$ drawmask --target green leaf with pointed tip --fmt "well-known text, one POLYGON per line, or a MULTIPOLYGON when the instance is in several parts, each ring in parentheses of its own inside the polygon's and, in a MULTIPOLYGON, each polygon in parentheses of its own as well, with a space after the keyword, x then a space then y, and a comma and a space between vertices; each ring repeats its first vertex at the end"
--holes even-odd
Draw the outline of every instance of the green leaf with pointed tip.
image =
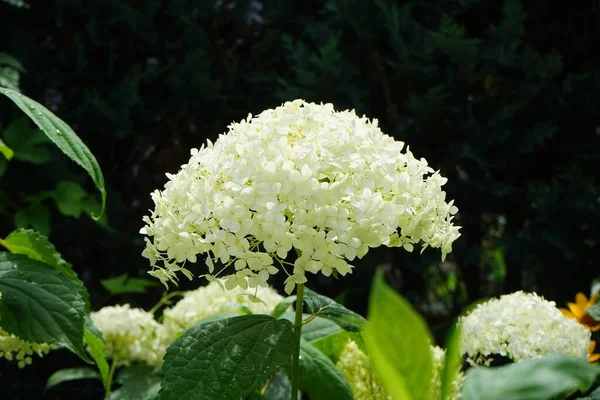
POLYGON ((153 280, 145 279, 144 278, 130 277, 126 274, 123 274, 118 276, 101 280, 101 285, 111 294, 115 295, 127 293, 146 293, 148 288, 154 287, 159 284, 153 280))
POLYGON ((74 284, 85 304, 86 310, 89 314, 90 308, 89 294, 85 286, 73 269, 71 265, 63 259, 61 255, 47 238, 41 234, 32 230, 24 229, 18 229, 7 236, 6 239, 0 239, 0 243, 12 253, 25 255, 30 258, 44 263, 57 269, 74 284))
POLYGON ((49 377, 45 386, 46 389, 56 386, 64 382, 67 382, 75 380, 88 379, 100 379, 100 376, 97 371, 87 367, 80 367, 78 368, 61 369, 55 372, 49 377))
POLYGON ((11 160, 13 158, 14 154, 13 150, 10 148, 0 139, 0 153, 2 153, 7 160, 11 160))
POLYGON ((0 325, 6 331, 15 335, 24 340, 40 343, 44 342, 67 348, 87 362, 91 362, 84 349, 83 340, 85 309, 84 303, 75 286, 58 270, 48 265, 21 255, 5 253, 0 253, 0 292, 2 296, 0 303, 0 325))
POLYGON ((327 297, 319 294, 305 287, 304 296, 304 302, 310 312, 319 316, 330 320, 336 323, 343 329, 347 331, 354 332, 360 331, 366 323, 366 321, 363 317, 339 304, 327 297))
POLYGON ((527 360, 505 366, 492 368, 480 367, 470 368, 467 372, 462 386, 461 393, 461 400, 485 400, 508 399, 537 400, 556 399, 563 399, 578 391, 586 391, 593 384, 600 373, 600 367, 590 364, 585 360, 579 360, 563 355, 551 355, 536 359, 527 360))
POLYGON ((68 125, 42 105, 31 99, 13 90, 4 88, 0 88, 0 92, 10 99, 27 115, 31 118, 34 122, 59 148, 64 153, 83 168, 90 176, 101 194, 102 202, 100 213, 95 219, 99 218, 103 214, 106 201, 106 192, 104 180, 101 170, 95 158, 88 148, 68 125))
POLYGON ((275 318, 278 318, 282 316, 285 312, 289 310, 291 305, 296 301, 296 296, 294 295, 295 296, 290 296, 281 301, 275 308, 271 314, 270 315, 275 318))
POLYGON ((393 290, 384 281, 380 269, 375 276, 369 301, 368 324, 363 332, 366 347, 386 391, 393 399, 412 400, 425 400, 429 393, 429 389, 433 374, 433 365, 430 346, 433 341, 431 335, 425 322, 409 303, 393 290))
POLYGON ((344 375, 335 365, 330 359, 313 346, 307 340, 302 340, 300 350, 300 388, 303 393, 307 393, 311 400, 328 400, 332 399, 341 400, 353 400, 353 395, 352 390, 347 380, 344 375))
POLYGON ((111 380, 108 363, 106 357, 106 350, 104 338, 100 330, 94 325, 92 320, 86 315, 84 330, 84 343, 88 346, 88 350, 100 373, 100 375, 104 388, 107 393, 110 392, 111 380))
POLYGON ((267 379, 282 368, 287 368, 290 364, 297 337, 294 332, 292 322, 285 320, 278 320, 266 315, 248 315, 198 324, 188 330, 168 347, 164 360, 163 371, 165 375, 159 397, 161 400, 206 399, 239 400, 266 383, 267 379))

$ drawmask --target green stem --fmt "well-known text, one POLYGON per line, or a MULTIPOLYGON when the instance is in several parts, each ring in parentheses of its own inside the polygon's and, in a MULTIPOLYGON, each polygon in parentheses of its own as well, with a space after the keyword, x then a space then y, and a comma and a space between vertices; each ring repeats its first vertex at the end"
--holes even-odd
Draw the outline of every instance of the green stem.
POLYGON ((297 336, 297 345, 294 351, 292 362, 292 375, 291 396, 291 400, 298 400, 298 393, 300 385, 300 373, 299 368, 300 350, 301 334, 303 323, 302 319, 304 284, 298 284, 297 287, 295 313, 294 330, 297 336))
POLYGON ((111 366, 110 366, 108 379, 106 391, 105 395, 105 399, 108 399, 112 392, 111 390, 114 377, 114 375, 118 362, 117 357, 113 358, 111 366))

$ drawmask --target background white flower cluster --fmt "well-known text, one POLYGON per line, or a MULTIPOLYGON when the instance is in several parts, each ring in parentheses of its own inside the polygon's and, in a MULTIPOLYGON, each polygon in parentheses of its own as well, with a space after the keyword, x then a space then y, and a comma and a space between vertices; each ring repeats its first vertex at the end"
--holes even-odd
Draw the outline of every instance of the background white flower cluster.
POLYGON ((163 282, 176 281, 178 270, 191 279, 192 273, 184 267, 187 262, 196 262, 199 254, 205 255, 210 275, 215 273, 215 261, 234 268, 236 272, 226 283, 226 287, 265 286, 270 275, 284 268, 288 275, 285 290, 289 294, 297 283, 305 283, 305 272, 331 275, 334 270, 342 276, 352 271, 348 262, 365 255, 369 248, 381 246, 402 246, 410 252, 416 243, 441 249, 443 259, 460 233, 451 221, 457 210, 441 188, 448 181, 428 166, 426 159, 416 159, 405 145, 382 133, 376 120, 359 117, 352 111, 336 112, 331 104, 319 105, 296 100, 229 126, 229 133, 220 136, 217 141, 193 150, 191 158, 176 175, 169 174, 164 190, 151 193, 156 208, 144 220, 146 226, 140 231, 148 236, 143 254, 153 266, 152 274, 163 282), (299 256, 291 265, 284 261, 293 248, 299 256))
POLYGON ((582 325, 564 316, 556 307, 554 302, 548 301, 534 293, 520 291, 481 303, 468 315, 460 318, 461 340, 461 350, 472 364, 489 364, 495 355, 500 355, 515 361, 541 357, 551 353, 559 353, 582 359, 587 359, 591 333, 582 325))
POLYGON ((117 365, 127 365, 138 362, 150 365, 161 365, 167 346, 171 343, 184 331, 192 326, 197 322, 209 316, 226 311, 235 311, 241 306, 246 307, 254 313, 270 313, 284 298, 275 291, 269 287, 246 291, 239 288, 232 290, 222 290, 223 282, 211 282, 206 286, 185 293, 183 298, 172 307, 164 310, 162 323, 157 322, 152 314, 140 308, 131 308, 128 304, 104 307, 98 311, 91 313, 91 319, 103 334, 106 344, 107 357, 117 361, 117 365))

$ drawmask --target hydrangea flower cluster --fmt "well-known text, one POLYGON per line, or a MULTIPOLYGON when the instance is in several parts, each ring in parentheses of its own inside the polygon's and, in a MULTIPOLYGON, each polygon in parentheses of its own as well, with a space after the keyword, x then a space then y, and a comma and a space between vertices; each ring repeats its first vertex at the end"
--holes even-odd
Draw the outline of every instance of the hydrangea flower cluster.
POLYGON ((179 333, 189 328, 197 322, 209 316, 222 312, 235 310, 237 304, 246 307, 255 314, 269 314, 284 298, 270 287, 257 288, 249 292, 238 287, 228 290, 223 290, 222 283, 226 278, 220 281, 211 282, 206 286, 185 293, 184 297, 173 307, 163 310, 163 325, 167 342, 173 341, 179 333))
POLYGON ((161 363, 165 351, 168 344, 163 333, 163 327, 154 319, 153 315, 139 308, 132 308, 127 304, 114 306, 104 307, 98 311, 91 313, 91 318, 94 323, 103 334, 106 344, 107 357, 112 359, 118 365, 127 365, 137 362, 145 363, 149 365, 157 365, 161 363))
POLYGON ((556 307, 554 302, 548 301, 534 293, 518 291, 480 304, 468 315, 460 318, 461 336, 461 350, 471 364, 488 364, 493 361, 493 355, 500 355, 517 362, 523 360, 540 357, 552 353, 559 353, 582 359, 587 359, 591 333, 582 325, 564 316, 556 307))
MULTIPOLYGON (((354 341, 350 340, 346 344, 340 355, 340 357, 335 366, 342 371, 346 377, 352 389, 355 400, 391 400, 390 396, 386 394, 379 379, 373 371, 369 358, 358 346, 354 341)), ((441 399, 441 372, 443 367, 445 355, 445 351, 437 346, 430 346, 434 370, 434 374, 429 388, 430 390, 428 399, 433 400, 437 400, 441 399)), ((453 382, 453 390, 449 398, 452 399, 458 399, 463 376, 462 372, 458 372, 453 382)))
POLYGON ((19 368, 23 368, 32 363, 32 356, 34 353, 41 357, 48 353, 51 350, 57 347, 53 344, 29 342, 21 339, 13 334, 10 334, 0 328, 0 358, 4 357, 7 361, 16 360, 19 368))
POLYGON ((441 249, 443 259, 460 233, 451 221, 457 209, 440 188, 448 181, 428 166, 426 159, 416 159, 405 145, 382 133, 377 121, 357 116, 354 111, 336 112, 331 104, 317 104, 296 100, 229 126, 229 132, 220 136, 217 141, 192 150, 189 162, 175 175, 168 174, 164 190, 151 193, 156 208, 144 220, 146 225, 140 232, 147 235, 144 253, 153 268, 150 273, 167 285, 168 280, 176 283, 178 271, 192 279, 192 273, 184 267, 187 262, 196 262, 199 254, 205 256, 210 278, 215 276, 215 262, 234 267, 236 272, 226 283, 227 289, 249 283, 250 287, 265 286, 269 276, 284 268, 288 276, 285 289, 289 294, 297 284, 306 282, 305 272, 330 276, 334 271, 343 276, 354 268, 347 262, 364 256, 370 248, 381 246, 401 246, 410 252, 416 243, 441 249), (292 264, 285 261, 292 248, 298 256, 292 264))

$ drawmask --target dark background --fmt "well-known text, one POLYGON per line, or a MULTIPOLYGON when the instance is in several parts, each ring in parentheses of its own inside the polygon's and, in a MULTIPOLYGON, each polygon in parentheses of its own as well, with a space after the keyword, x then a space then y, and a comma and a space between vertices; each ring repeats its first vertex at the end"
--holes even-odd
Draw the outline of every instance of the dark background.
MULTIPOLYGON (((66 260, 70 261, 91 292, 93 308, 118 302, 150 308, 162 294, 160 286, 143 295, 108 296, 99 281, 119 274, 147 277, 148 261, 142 257, 141 219, 152 206, 149 193, 165 185, 165 172, 174 173, 189 157, 189 150, 226 131, 229 123, 296 98, 334 104, 337 109, 354 108, 357 112, 379 120, 384 132, 408 144, 417 157, 424 157, 449 180, 445 190, 460 210, 455 222, 462 227, 462 235, 444 264, 436 250, 408 254, 402 250, 376 249, 357 265, 354 274, 340 280, 317 278, 308 282, 313 288, 364 314, 374 268, 384 266, 387 280, 423 313, 438 336, 464 306, 478 299, 521 289, 537 292, 562 305, 579 291, 587 293, 598 273, 600 229, 600 51, 600 5, 595 1, 576 2, 453 0, 372 1, 368 0, 287 1, 181 0, 160 1, 54 0, 30 1, 27 9, 0 1, 0 49, 22 62, 21 92, 47 106, 73 127, 99 160, 109 189, 106 219, 100 225, 87 216, 99 197, 86 174, 51 146, 44 147, 47 156, 30 161, 15 159, 0 167, 0 238, 19 226, 42 227, 66 260), (84 194, 57 190, 59 181, 73 181, 85 188, 84 194), (64 208, 65 201, 77 210, 64 208)), ((54 369, 82 365, 75 357, 62 350, 37 360, 23 371, 3 360, 0 364, 0 391, 5 399, 42 398, 41 387, 54 369)), ((48 391, 44 398, 101 398, 101 386, 83 381, 48 391)), ((0 133, 22 114, 6 99, 0 101, 0 133)), ((186 290, 204 283, 198 279, 182 286, 186 290)), ((273 281, 280 290, 284 276, 273 281)))

